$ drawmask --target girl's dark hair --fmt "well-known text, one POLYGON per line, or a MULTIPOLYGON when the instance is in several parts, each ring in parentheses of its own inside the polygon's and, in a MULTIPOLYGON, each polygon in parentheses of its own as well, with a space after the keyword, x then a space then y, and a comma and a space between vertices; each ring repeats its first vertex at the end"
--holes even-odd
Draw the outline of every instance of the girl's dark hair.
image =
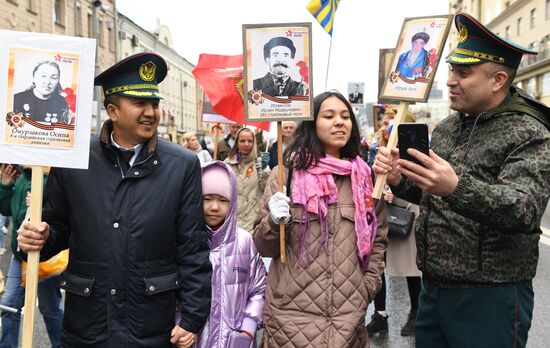
POLYGON ((352 124, 351 135, 345 146, 340 149, 340 154, 342 158, 354 158, 360 154, 360 135, 359 128, 352 106, 342 94, 336 91, 330 91, 319 94, 313 99, 314 108, 314 121, 302 121, 297 128, 294 136, 294 140, 292 144, 288 146, 284 153, 284 162, 285 166, 295 169, 306 169, 316 165, 322 157, 326 156, 323 145, 318 138, 316 131, 316 121, 318 117, 321 105, 325 100, 331 97, 336 97, 344 103, 349 111, 352 124))

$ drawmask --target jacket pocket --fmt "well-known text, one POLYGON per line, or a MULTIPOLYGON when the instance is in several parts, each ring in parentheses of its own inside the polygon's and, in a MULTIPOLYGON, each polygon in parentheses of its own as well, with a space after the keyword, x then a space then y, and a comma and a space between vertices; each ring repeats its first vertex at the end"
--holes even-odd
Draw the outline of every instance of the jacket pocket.
POLYGON ((290 211, 292 219, 293 222, 300 223, 298 224, 303 223, 307 221, 315 221, 319 219, 318 215, 314 213, 308 212, 306 214, 306 211, 304 207, 300 205, 291 205, 290 207, 290 211))
POLYGON ((342 217, 352 222, 356 221, 355 220, 355 207, 352 205, 347 205, 345 206, 340 206, 340 213, 342 217))
POLYGON ((145 288, 146 294, 150 296, 158 294, 166 291, 178 289, 178 279, 177 272, 168 274, 148 277, 144 277, 145 288))
POLYGON ((232 330, 228 338, 227 347, 230 348, 247 348, 252 347, 253 340, 254 338, 235 330, 232 330))
POLYGON ((105 332, 107 329, 107 313, 100 296, 94 288, 95 278, 87 277, 66 271, 63 275, 64 279, 60 283, 61 287, 66 291, 65 306, 63 322, 63 328, 71 336, 78 336, 84 340, 93 339, 105 332))
POLYGON ((149 338, 154 336, 165 335, 169 334, 175 323, 176 301, 176 291, 178 288, 178 276, 177 272, 164 273, 166 274, 143 276, 143 282, 139 286, 139 293, 136 297, 136 302, 131 309, 129 309, 130 332, 140 338, 149 338))
POLYGON ((64 277, 60 284, 62 289, 73 294, 78 295, 85 297, 90 297, 92 293, 95 278, 86 277, 75 274, 69 272, 65 272, 63 277, 64 277))

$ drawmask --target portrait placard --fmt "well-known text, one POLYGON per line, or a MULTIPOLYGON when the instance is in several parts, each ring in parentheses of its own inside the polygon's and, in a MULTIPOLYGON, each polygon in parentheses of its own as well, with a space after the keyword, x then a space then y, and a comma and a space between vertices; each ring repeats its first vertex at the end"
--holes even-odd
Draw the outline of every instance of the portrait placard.
POLYGON ((405 18, 397 43, 389 70, 385 75, 384 83, 379 98, 393 100, 426 102, 431 88, 444 47, 445 42, 452 24, 452 15, 405 18))
POLYGON ((353 105, 362 105, 363 103, 364 89, 364 82, 348 82, 348 98, 349 102, 353 105))
POLYGON ((0 126, 0 162, 33 165, 78 168, 87 168, 91 125, 91 113, 94 70, 95 40, 80 38, 34 33, 26 33, 0 30, 0 70, 6 72, 0 82, 0 114, 4 116, 0 126))
POLYGON ((280 24, 263 24, 243 25, 243 36, 245 91, 244 99, 246 121, 264 121, 307 120, 313 119, 312 82, 312 72, 311 23, 284 23, 280 24))

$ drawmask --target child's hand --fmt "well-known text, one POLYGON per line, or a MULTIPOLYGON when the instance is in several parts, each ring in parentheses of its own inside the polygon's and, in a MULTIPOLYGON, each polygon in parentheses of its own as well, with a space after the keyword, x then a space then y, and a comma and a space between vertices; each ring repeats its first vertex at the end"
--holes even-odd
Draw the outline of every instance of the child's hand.
POLYGON ((196 342, 197 335, 187 331, 176 324, 171 333, 171 337, 170 342, 175 345, 179 348, 187 348, 192 346, 196 342))

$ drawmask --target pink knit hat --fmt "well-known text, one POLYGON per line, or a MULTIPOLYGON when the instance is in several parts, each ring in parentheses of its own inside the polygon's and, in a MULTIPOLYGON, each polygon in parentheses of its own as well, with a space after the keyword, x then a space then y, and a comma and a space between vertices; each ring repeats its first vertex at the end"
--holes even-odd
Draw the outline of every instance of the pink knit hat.
POLYGON ((212 194, 216 194, 224 197, 228 199, 231 199, 230 179, 227 170, 217 165, 212 165, 204 168, 202 175, 202 194, 205 195, 212 194))

